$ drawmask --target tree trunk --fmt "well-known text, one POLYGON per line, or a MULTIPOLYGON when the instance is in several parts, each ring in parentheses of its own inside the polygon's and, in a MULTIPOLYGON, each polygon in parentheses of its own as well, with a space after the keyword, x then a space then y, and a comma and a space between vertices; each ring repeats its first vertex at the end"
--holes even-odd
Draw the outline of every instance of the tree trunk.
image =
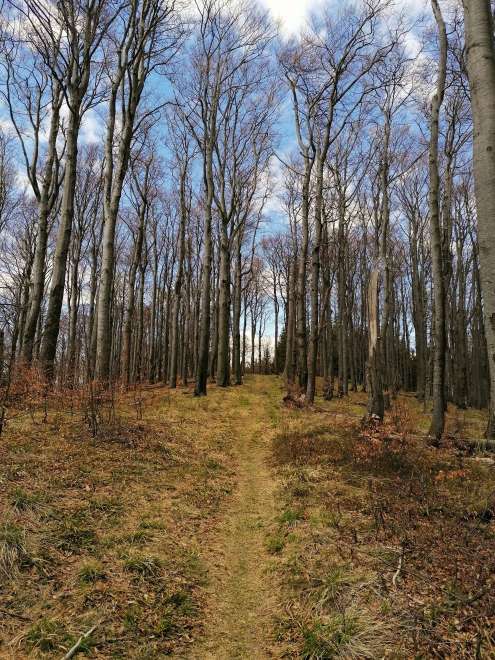
POLYGON ((207 394, 207 384, 209 361, 210 333, 210 302, 212 247, 212 214, 213 190, 212 144, 208 144, 206 152, 205 177, 206 193, 204 228, 204 240, 202 264, 201 291, 201 310, 199 332, 199 344, 195 391, 195 396, 202 396, 207 394))
POLYGON ((24 329, 22 356, 27 363, 32 362, 34 341, 41 308, 45 281, 45 266, 48 237, 48 220, 55 201, 52 197, 53 177, 58 175, 54 168, 56 153, 56 145, 59 128, 59 122, 61 91, 55 82, 53 96, 52 113, 50 123, 45 169, 39 202, 39 216, 32 276, 32 286, 29 299, 28 308, 24 329))
POLYGON ((237 238, 235 261, 234 284, 233 313, 233 363, 234 379, 235 385, 242 385, 242 380, 241 342, 241 334, 240 330, 242 297, 242 267, 241 244, 241 233, 239 230, 237 238))
POLYGON ((471 94, 472 111, 474 124, 473 139, 475 188, 478 222, 479 258, 483 304, 490 382, 489 419, 487 429, 487 438, 495 439, 495 57, 494 28, 490 0, 464 0, 464 9, 466 36, 467 65, 471 94))
POLYGON ((175 283, 174 300, 172 315, 172 330, 170 360, 170 369, 169 386, 176 389, 177 381, 177 377, 179 353, 179 317, 182 294, 182 289, 185 255, 185 233, 187 214, 185 195, 185 182, 186 172, 184 166, 181 170, 180 181, 180 214, 179 239, 179 250, 176 281, 175 283))
POLYGON ((146 207, 144 201, 140 209, 139 220, 139 224, 133 256, 128 278, 125 314, 123 324, 122 349, 121 356, 121 377, 125 388, 129 385, 131 377, 131 336, 134 313, 135 301, 135 287, 137 271, 142 258, 142 250, 144 239, 144 231, 146 212, 146 207))
POLYGON ((76 182, 78 150, 78 137, 80 122, 80 94, 71 96, 71 108, 66 136, 66 150, 65 173, 60 215, 60 222, 53 261, 54 262, 40 354, 41 360, 45 374, 50 380, 54 378, 54 367, 60 324, 60 318, 64 292, 67 259, 71 236, 74 212, 74 198, 76 182))
POLYGON ((67 379, 70 387, 74 387, 76 380, 76 356, 77 348, 76 344, 77 322, 80 291, 79 280, 79 265, 81 253, 81 239, 78 235, 76 238, 72 260, 71 271, 70 310, 69 317, 68 345, 67 371, 67 379))
POLYGON ((368 289, 368 340, 369 344, 368 353, 368 367, 367 372, 368 380, 367 384, 368 398, 368 415, 373 419, 383 420, 384 414, 384 401, 382 375, 382 371, 383 367, 381 357, 380 343, 381 343, 379 324, 379 289, 380 269, 376 267, 371 271, 368 289))
POLYGON ((308 359, 307 366, 307 385, 305 398, 307 403, 312 404, 314 401, 316 389, 316 377, 318 350, 319 334, 319 290, 320 268, 320 255, 322 231, 323 178, 324 159, 321 153, 318 153, 316 164, 316 187, 315 196, 314 227, 314 233, 311 262, 311 318, 308 359))
POLYGON ((431 104, 429 157, 429 203, 434 301, 434 314, 433 381, 432 385, 433 403, 433 414, 429 434, 438 443, 444 431, 445 404, 445 350, 446 346, 445 313, 445 281, 443 269, 442 240, 439 212, 439 182, 438 153, 439 131, 439 115, 444 95, 446 74, 447 42, 446 30, 440 8, 437 0, 432 0, 432 7, 437 25, 439 40, 439 67, 436 92, 432 99, 431 104))
POLYGON ((303 182, 302 195, 302 206, 301 211, 302 225, 301 244, 298 263, 296 293, 296 333, 297 355, 299 386, 306 389, 308 377, 307 346, 306 317, 306 285, 307 263, 309 236, 309 208, 310 202, 309 198, 310 178, 311 171, 306 165, 305 177, 303 182))
POLYGON ((286 343, 286 349, 284 373, 284 378, 288 386, 294 384, 294 370, 293 366, 294 362, 295 318, 295 296, 297 267, 295 257, 289 268, 289 276, 287 286, 287 320, 286 343))
POLYGON ((218 335, 217 364, 216 381, 218 387, 227 387, 230 383, 229 354, 229 332, 230 310, 230 244, 227 229, 227 224, 223 221, 220 222, 220 253, 219 276, 218 305, 218 322, 217 329, 218 335))

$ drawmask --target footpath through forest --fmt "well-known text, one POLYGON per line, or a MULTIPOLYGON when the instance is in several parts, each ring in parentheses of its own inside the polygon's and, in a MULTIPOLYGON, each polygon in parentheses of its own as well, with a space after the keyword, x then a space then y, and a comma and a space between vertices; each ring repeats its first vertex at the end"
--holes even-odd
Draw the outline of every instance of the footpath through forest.
POLYGON ((144 387, 99 400, 53 396, 50 400, 26 399, 11 414, 0 448, 0 659, 47 658, 59 660, 76 645, 75 655, 97 658, 263 659, 268 658, 341 659, 430 657, 463 658, 495 657, 495 473, 493 457, 465 452, 449 437, 479 438, 486 420, 481 412, 448 409, 446 439, 440 448, 430 448, 424 440, 430 413, 411 395, 400 395, 380 428, 362 427, 367 393, 352 393, 348 398, 317 402, 311 409, 283 403, 283 380, 274 376, 248 376, 243 387, 209 388, 207 397, 194 398, 191 388, 144 387))
POLYGON ((272 643, 272 619, 277 607, 277 592, 273 577, 266 543, 267 533, 276 516, 275 483, 273 471, 270 467, 272 441, 277 428, 278 413, 276 404, 261 380, 256 387, 250 386, 238 390, 228 414, 232 432, 232 449, 236 473, 236 484, 232 498, 227 505, 207 552, 210 578, 204 640, 193 653, 194 657, 224 660, 236 658, 262 659, 269 657, 272 643))

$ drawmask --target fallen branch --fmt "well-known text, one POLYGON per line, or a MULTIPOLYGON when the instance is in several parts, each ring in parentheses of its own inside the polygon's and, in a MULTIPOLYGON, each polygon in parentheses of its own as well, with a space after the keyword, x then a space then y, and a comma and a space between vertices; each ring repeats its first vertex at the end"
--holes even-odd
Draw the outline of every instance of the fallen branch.
POLYGON ((401 552, 399 558, 397 569, 394 574, 392 579, 392 583, 395 589, 397 586, 397 581, 401 573, 403 564, 404 556, 404 545, 402 545, 401 548, 401 552))
POLYGON ((64 655, 62 660, 69 660, 74 657, 84 640, 88 638, 92 634, 99 624, 96 624, 93 626, 81 636, 78 640, 68 652, 64 655))

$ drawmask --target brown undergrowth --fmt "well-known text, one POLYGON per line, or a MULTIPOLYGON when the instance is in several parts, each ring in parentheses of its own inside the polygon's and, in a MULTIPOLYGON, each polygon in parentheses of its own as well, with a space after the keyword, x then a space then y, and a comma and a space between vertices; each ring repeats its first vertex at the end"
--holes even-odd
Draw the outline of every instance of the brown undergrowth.
POLYGON ((70 400, 34 391, 28 399, 12 400, 0 450, 0 658, 48 657, 60 659, 83 633, 96 625, 95 629, 78 650, 93 657, 161 657, 172 653, 185 654, 201 631, 207 573, 199 548, 215 524, 219 507, 232 490, 234 476, 230 466, 229 429, 223 421, 220 401, 194 399, 187 390, 156 387, 125 393, 98 394, 101 400, 90 402, 87 393, 70 393, 70 400))
MULTIPOLYGON (((419 437, 427 414, 412 397, 398 397, 382 427, 361 428, 364 394, 354 394, 346 401, 324 402, 326 414, 297 410, 286 415, 285 426, 273 440, 273 461, 284 484, 280 494, 286 509, 273 530, 272 547, 277 559, 277 571, 285 592, 285 616, 278 621, 277 636, 287 644, 287 656, 311 659, 336 658, 474 658, 495 657, 495 470, 491 461, 464 456, 448 443, 440 450, 431 449, 419 437)), ((463 411, 463 435, 478 434, 478 414, 463 411)), ((459 424, 459 412, 451 409, 448 418, 448 430, 459 424)))
POLYGON ((50 393, 27 379, 13 388, 0 449, 0 658, 60 658, 85 631, 97 626, 78 651, 92 658, 225 657, 225 649, 238 649, 238 657, 267 657, 319 659, 332 658, 494 658, 495 469, 488 457, 467 455, 450 439, 479 437, 484 421, 482 412, 448 410, 447 441, 439 450, 429 447, 421 437, 428 425, 429 412, 411 396, 398 396, 382 427, 362 427, 367 395, 360 393, 328 402, 318 399, 312 408, 282 405, 282 381, 274 377, 249 378, 243 388, 210 389, 208 398, 194 398, 189 390, 147 386, 123 393, 100 388, 50 393))

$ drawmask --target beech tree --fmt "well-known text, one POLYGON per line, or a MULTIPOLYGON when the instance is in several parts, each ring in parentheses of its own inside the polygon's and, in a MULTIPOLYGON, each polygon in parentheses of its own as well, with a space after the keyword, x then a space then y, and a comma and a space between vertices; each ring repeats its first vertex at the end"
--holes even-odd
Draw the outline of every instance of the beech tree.
POLYGON ((495 51, 493 17, 489 0, 473 0, 469 2, 463 2, 465 20, 467 65, 471 95, 473 122, 473 160, 478 222, 478 234, 480 269, 490 381, 490 401, 487 437, 495 439, 495 265, 495 247, 493 225, 495 206, 495 158, 494 151, 495 129, 495 51))
POLYGON ((110 371, 111 338, 110 329, 110 300, 114 267, 114 252, 115 230, 125 176, 127 172, 133 137, 154 110, 146 108, 137 119, 137 115, 146 83, 156 68, 165 66, 174 54, 180 41, 181 31, 176 15, 174 2, 164 3, 158 0, 133 0, 124 6, 118 18, 120 24, 111 35, 110 41, 113 45, 109 54, 109 62, 115 61, 115 69, 109 71, 110 91, 105 148, 103 251, 98 303, 98 322, 96 360, 96 375, 100 380, 107 381, 110 371), (117 123, 119 129, 116 135, 117 123))
POLYGON ((377 0, 365 3, 361 9, 345 7, 336 21, 333 14, 328 13, 322 25, 315 25, 302 43, 286 53, 283 62, 284 71, 291 91, 297 140, 304 167, 301 210, 302 238, 299 258, 297 299, 298 313, 299 384, 306 389, 306 401, 312 404, 315 394, 316 372, 319 338, 319 301, 320 255, 323 225, 322 216, 324 169, 329 149, 358 110, 373 86, 370 76, 374 69, 391 51, 395 42, 380 43, 376 32, 380 17, 387 4, 377 0), (311 321, 309 342, 306 336, 306 267, 309 239, 310 188, 314 169, 314 231, 311 261, 311 321))
POLYGON ((464 3, 464 27, 461 13, 434 0, 427 24, 407 26, 386 0, 343 3, 309 22, 299 39, 281 39, 267 12, 242 0, 198 0, 190 6, 147 0, 9 1, 4 3, 0 31, 0 379, 3 384, 41 367, 48 388, 103 388, 164 382, 173 389, 194 382, 194 393, 205 396, 209 379, 220 388, 242 384, 246 376, 279 372, 295 406, 312 405, 317 398, 345 397, 361 388, 368 393, 368 418, 379 424, 400 389, 411 391, 433 415, 429 436, 440 443, 447 402, 462 408, 490 406, 488 436, 494 435, 494 307, 490 224, 492 192, 493 28, 489 2, 464 3))

